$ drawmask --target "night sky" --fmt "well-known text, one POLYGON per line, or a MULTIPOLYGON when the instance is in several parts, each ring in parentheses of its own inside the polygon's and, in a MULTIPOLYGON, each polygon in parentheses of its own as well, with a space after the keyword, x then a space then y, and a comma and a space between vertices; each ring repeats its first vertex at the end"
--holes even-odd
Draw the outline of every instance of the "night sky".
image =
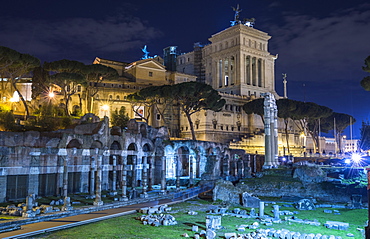
POLYGON ((243 1, 188 0, 184 1, 170 0, 142 0, 130 1, 120 0, 90 1, 74 0, 54 1, 12 0, 2 4, 0 11, 0 45, 14 49, 20 52, 34 55, 42 61, 51 61, 63 59, 77 60, 90 65, 96 56, 103 58, 126 62, 138 60, 143 56, 141 49, 146 44, 151 56, 157 55, 162 56, 162 49, 175 44, 182 53, 191 51, 195 42, 207 43, 210 36, 228 27, 234 15, 232 8, 239 4, 242 10, 240 18, 256 18, 255 28, 268 33, 273 37, 269 43, 269 52, 280 55, 276 61, 276 91, 283 96, 282 73, 286 73, 288 82, 288 98, 303 101, 309 101, 330 107, 337 112, 353 115, 357 121, 354 128, 354 138, 360 138, 359 128, 362 121, 370 120, 370 93, 361 88, 360 81, 367 73, 363 72, 364 60, 370 53, 370 3, 364 0, 336 1, 313 0, 307 1, 275 0, 243 1))

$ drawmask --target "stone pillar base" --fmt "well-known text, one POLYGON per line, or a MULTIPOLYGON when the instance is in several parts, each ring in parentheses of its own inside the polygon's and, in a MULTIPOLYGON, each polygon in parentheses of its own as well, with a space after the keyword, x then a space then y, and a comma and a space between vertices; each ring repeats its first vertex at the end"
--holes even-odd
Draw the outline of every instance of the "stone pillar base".
POLYGON ((61 211, 69 211, 73 209, 73 207, 71 206, 63 206, 61 209, 61 211))
POLYGON ((105 203, 103 201, 99 201, 99 202, 94 201, 93 205, 96 206, 101 206, 105 203))
POLYGON ((126 196, 122 197, 121 198, 120 196, 119 201, 128 201, 128 197, 126 196))

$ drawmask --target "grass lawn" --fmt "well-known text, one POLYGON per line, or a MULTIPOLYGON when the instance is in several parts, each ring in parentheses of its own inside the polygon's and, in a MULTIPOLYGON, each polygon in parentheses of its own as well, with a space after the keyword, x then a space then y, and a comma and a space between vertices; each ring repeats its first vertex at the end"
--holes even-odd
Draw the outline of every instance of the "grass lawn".
MULTIPOLYGON (((153 239, 165 239, 184 238, 180 235, 187 233, 191 238, 196 233, 191 231, 193 225, 198 225, 200 230, 205 229, 205 218, 207 209, 212 205, 220 205, 221 202, 211 202, 199 199, 173 205, 171 205, 172 209, 170 213, 176 218, 178 224, 173 226, 165 226, 155 227, 143 224, 135 218, 142 214, 137 213, 124 216, 86 225, 42 235, 34 238, 98 238, 153 239), (190 215, 186 213, 191 210, 199 213, 196 215, 190 215)), ((354 238, 361 239, 362 235, 356 228, 360 228, 364 229, 368 214, 366 209, 357 209, 353 210, 347 209, 338 209, 342 215, 327 214, 323 212, 324 208, 320 208, 312 211, 300 211, 296 216, 301 219, 317 220, 323 225, 319 226, 313 226, 288 222, 284 221, 280 224, 276 224, 268 227, 261 225, 260 228, 289 229, 287 230, 305 233, 319 233, 323 235, 331 235, 340 236, 343 238, 348 238, 345 234, 350 233, 354 234, 354 238), (349 231, 342 231, 324 228, 323 224, 327 221, 338 221, 351 223, 349 231)), ((239 225, 245 224, 249 225, 257 220, 251 219, 245 219, 229 216, 222 216, 222 225, 225 229, 216 230, 218 238, 223 238, 225 232, 237 232, 236 230, 239 225)), ((272 215, 272 204, 268 204, 265 208, 265 214, 272 215)), ((280 210, 298 211, 293 207, 281 207, 280 210)), ((280 206, 285 204, 277 202, 280 206)), ((249 208, 245 209, 249 212, 249 208)), ((284 219, 283 215, 280 219, 284 219)), ((256 209, 257 214, 259 209, 256 209)), ((230 206, 229 209, 234 208, 230 206)))

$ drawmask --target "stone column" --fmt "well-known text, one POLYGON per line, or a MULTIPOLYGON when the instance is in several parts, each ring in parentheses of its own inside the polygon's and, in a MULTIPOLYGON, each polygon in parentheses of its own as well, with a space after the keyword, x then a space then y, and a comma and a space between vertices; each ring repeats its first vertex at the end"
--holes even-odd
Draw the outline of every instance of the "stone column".
POLYGON ((95 176, 96 164, 95 160, 97 156, 97 154, 96 154, 92 156, 91 155, 90 170, 90 185, 89 189, 90 195, 94 195, 95 191, 95 176))
POLYGON ((135 155, 130 156, 133 157, 132 163, 133 161, 132 170, 132 185, 131 185, 133 190, 136 190, 137 182, 137 156, 135 155))
POLYGON ((121 178, 122 192, 122 196, 121 201, 126 201, 128 200, 127 193, 127 170, 126 166, 127 164, 127 156, 121 156, 122 158, 122 163, 121 178))
POLYGON ((264 202, 262 201, 260 201, 259 210, 259 217, 264 217, 264 202))
POLYGON ((226 179, 227 181, 230 174, 229 159, 230 158, 224 158, 223 166, 224 168, 224 175, 226 179))
POLYGON ((189 156, 190 165, 189 166, 190 171, 189 174, 189 186, 192 186, 194 183, 194 174, 193 159, 194 161, 193 156, 189 156))
POLYGON ((263 166, 265 168, 270 168, 273 166, 274 160, 274 136, 273 132, 274 128, 274 117, 271 113, 271 109, 273 106, 272 102, 273 98, 272 94, 268 92, 264 94, 265 99, 264 100, 264 109, 265 129, 265 162, 263 166))
POLYGON ((280 218, 279 205, 273 205, 274 211, 274 218, 275 220, 279 220, 280 218))
POLYGON ((70 199, 68 196, 68 160, 69 158, 66 149, 60 149, 57 155, 64 156, 63 165, 63 190, 64 204, 62 208, 62 211, 67 211, 71 208, 70 199))
POLYGON ((176 168, 176 190, 180 190, 180 161, 181 159, 177 156, 175 156, 176 168))
POLYGON ((143 156, 142 159, 143 163, 142 161, 143 169, 142 181, 143 195, 145 199, 147 196, 147 185, 148 185, 147 183, 148 179, 147 181, 148 172, 147 174, 148 170, 148 166, 147 162, 148 158, 147 156, 143 156))
POLYGON ((161 158, 161 191, 163 194, 166 193, 167 188, 166 183, 166 158, 167 157, 163 156, 161 158))
POLYGON ((38 190, 39 186, 40 165, 40 158, 41 152, 39 151, 35 151, 39 149, 35 149, 29 153, 31 158, 30 163, 30 169, 28 177, 28 191, 27 193, 28 195, 33 194, 39 194, 38 190))
POLYGON ((101 163, 101 179, 100 177, 101 185, 101 190, 109 190, 109 164, 110 152, 107 148, 105 149, 104 149, 102 158, 101 163))
POLYGON ((101 181, 102 173, 102 161, 103 155, 97 155, 96 172, 96 186, 95 199, 94 204, 95 206, 99 206, 103 205, 103 201, 101 199, 101 190, 102 184, 101 186, 102 179, 101 181))
POLYGON ((152 188, 154 181, 154 157, 150 156, 152 157, 148 157, 148 163, 149 161, 148 167, 149 167, 148 171, 149 169, 148 184, 148 191, 149 191, 153 190, 153 186, 152 188))
POLYGON ((200 178, 201 174, 200 176, 200 155, 197 155, 196 158, 196 178, 200 178))
POLYGON ((278 111, 277 106, 275 103, 274 106, 272 110, 273 111, 274 119, 274 165, 277 167, 279 165, 278 156, 278 117, 277 115, 278 111))
POLYGON ((113 173, 112 180, 112 186, 111 188, 113 192, 116 192, 117 190, 116 186, 117 180, 116 182, 117 176, 117 157, 118 156, 114 155, 112 157, 113 170, 112 175, 113 173))

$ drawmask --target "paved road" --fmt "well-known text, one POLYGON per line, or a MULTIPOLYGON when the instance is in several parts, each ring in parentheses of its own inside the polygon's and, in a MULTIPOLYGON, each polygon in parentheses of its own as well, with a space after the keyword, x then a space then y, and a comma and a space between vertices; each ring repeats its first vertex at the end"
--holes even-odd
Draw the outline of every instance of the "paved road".
POLYGON ((55 219, 48 221, 41 222, 23 225, 21 229, 9 232, 0 233, 0 238, 6 239, 15 238, 23 238, 30 237, 47 232, 55 231, 71 227, 77 226, 107 219, 133 213, 138 209, 145 207, 153 206, 161 204, 171 204, 182 201, 182 200, 177 201, 168 199, 154 201, 125 206, 118 208, 111 209, 99 211, 83 214, 55 219))

